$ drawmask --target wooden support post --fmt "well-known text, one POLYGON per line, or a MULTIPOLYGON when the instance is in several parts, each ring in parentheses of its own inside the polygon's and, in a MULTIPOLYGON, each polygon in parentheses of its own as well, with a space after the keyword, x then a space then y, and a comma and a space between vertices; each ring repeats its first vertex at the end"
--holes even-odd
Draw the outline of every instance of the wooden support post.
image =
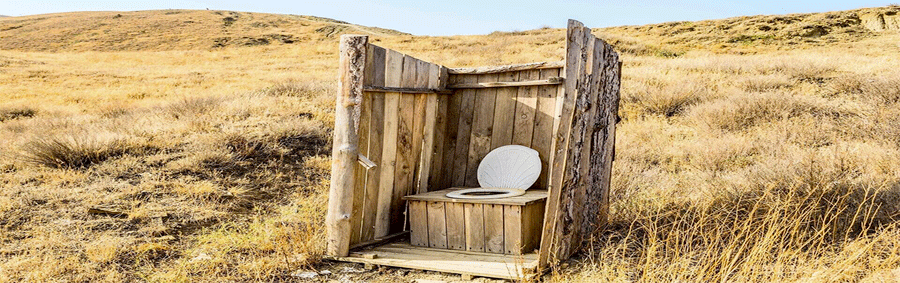
POLYGON ((326 217, 327 241, 327 255, 343 257, 348 255, 350 242, 353 193, 356 181, 355 175, 358 156, 358 133, 364 76, 364 70, 368 40, 368 36, 352 35, 345 35, 341 37, 338 91, 336 101, 332 170, 328 209, 326 217))
POLYGON ((619 83, 618 66, 618 56, 610 46, 597 38, 579 22, 570 19, 568 24, 564 88, 558 100, 552 150, 548 197, 539 260, 539 268, 551 266, 579 251, 584 241, 591 238, 606 222, 606 216, 609 181, 615 141, 615 124, 617 120, 619 83))

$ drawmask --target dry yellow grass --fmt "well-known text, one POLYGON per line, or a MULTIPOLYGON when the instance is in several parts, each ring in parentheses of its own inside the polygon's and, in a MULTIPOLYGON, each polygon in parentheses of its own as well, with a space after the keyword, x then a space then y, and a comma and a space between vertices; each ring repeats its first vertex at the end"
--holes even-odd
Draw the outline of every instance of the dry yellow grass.
MULTIPOLYGON (((338 33, 368 32, 375 43, 452 67, 559 60, 564 52, 563 30, 547 29, 476 36, 425 37, 307 17, 208 11, 150 11, 122 13, 74 13, 0 19, 0 154, 0 281, 289 281, 291 272, 322 268, 318 260, 324 248, 322 224, 326 199, 338 33), (258 44, 273 33, 305 40, 258 44), (107 216, 86 212, 91 207, 122 213, 107 216), (216 37, 231 37, 225 46, 216 46, 216 37)), ((898 11, 892 7, 869 10, 598 29, 594 31, 617 45, 625 63, 609 229, 595 240, 592 248, 549 275, 546 280, 586 282, 611 281, 851 281, 888 282, 900 280, 900 84, 898 32, 869 30, 860 15, 898 11), (828 34, 798 34, 808 26, 825 26, 828 34)), ((436 276, 427 274, 337 274, 328 278, 380 281, 436 276)))

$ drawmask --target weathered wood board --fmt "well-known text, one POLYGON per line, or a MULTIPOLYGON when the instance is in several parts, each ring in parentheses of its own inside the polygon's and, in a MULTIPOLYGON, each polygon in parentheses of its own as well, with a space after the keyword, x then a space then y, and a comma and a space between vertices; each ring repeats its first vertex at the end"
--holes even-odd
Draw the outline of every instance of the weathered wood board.
POLYGON ((336 102, 332 174, 326 225, 329 256, 343 257, 354 247, 381 242, 411 230, 412 244, 456 252, 529 253, 519 247, 538 247, 536 267, 544 268, 570 256, 603 229, 608 213, 611 170, 614 158, 621 66, 618 55, 610 45, 597 38, 578 21, 570 21, 566 36, 566 58, 562 61, 488 67, 451 69, 368 43, 367 36, 342 36, 339 89, 336 102), (477 169, 484 156, 495 148, 511 144, 523 145, 538 150, 543 170, 533 188, 547 190, 546 204, 539 209, 529 206, 510 208, 501 200, 490 202, 409 202, 404 197, 456 187, 478 187, 477 169), (521 237, 534 232, 541 237, 521 237), (365 167, 358 160, 372 160, 365 167), (431 210, 443 212, 429 215, 431 210))
POLYGON ((444 196, 448 193, 462 188, 448 189, 407 196, 404 198, 410 202, 410 216, 412 227, 410 244, 416 246, 460 250, 479 251, 498 254, 525 254, 535 250, 540 240, 543 215, 546 201, 547 190, 528 190, 525 195, 500 199, 455 199, 444 196))

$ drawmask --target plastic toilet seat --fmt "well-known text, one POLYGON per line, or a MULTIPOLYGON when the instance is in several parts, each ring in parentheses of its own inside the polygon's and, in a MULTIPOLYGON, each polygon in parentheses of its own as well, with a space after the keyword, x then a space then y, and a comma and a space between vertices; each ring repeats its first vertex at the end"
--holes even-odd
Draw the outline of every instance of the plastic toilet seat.
POLYGON ((461 199, 493 199, 520 196, 525 194, 526 190, 511 188, 471 188, 469 189, 464 189, 451 192, 446 194, 447 197, 461 199))
POLYGON ((542 167, 539 154, 536 150, 520 145, 507 145, 495 149, 488 153, 480 163, 477 172, 477 177, 480 188, 465 189, 452 192, 445 195, 450 198, 469 199, 494 199, 511 197, 523 195, 536 181, 541 173, 542 167))

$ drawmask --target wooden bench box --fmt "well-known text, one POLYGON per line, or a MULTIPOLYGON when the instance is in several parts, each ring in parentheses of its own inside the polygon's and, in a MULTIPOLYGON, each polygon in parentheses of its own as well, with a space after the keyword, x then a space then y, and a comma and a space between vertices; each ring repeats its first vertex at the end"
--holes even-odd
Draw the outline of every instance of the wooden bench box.
POLYGON ((457 199, 445 197, 446 193, 463 188, 452 188, 443 190, 403 197, 409 201, 410 237, 410 244, 414 246, 504 254, 519 255, 532 252, 539 247, 540 243, 547 192, 546 190, 528 190, 525 195, 515 197, 496 199, 457 199))

